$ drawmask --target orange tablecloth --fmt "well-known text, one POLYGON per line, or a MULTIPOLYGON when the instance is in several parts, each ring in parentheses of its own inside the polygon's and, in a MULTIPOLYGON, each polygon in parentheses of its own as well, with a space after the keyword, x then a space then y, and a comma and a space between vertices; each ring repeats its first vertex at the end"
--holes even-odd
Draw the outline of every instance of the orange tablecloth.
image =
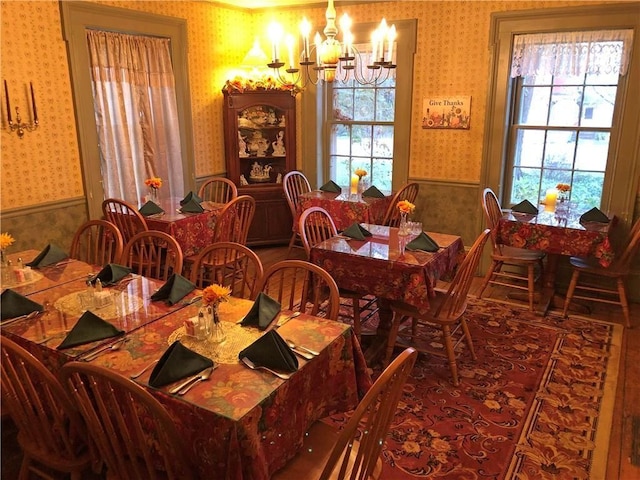
POLYGON ((386 196, 383 198, 361 197, 360 195, 353 196, 345 193, 339 194, 320 191, 317 190, 300 195, 300 199, 298 215, 307 208, 314 207, 321 207, 328 211, 334 221, 336 228, 340 231, 344 230, 354 223, 366 223, 377 224, 381 223, 388 207, 392 199, 392 196, 386 196))
POLYGON ((402 256, 399 247, 398 228, 365 224, 364 227, 373 234, 366 241, 348 240, 341 238, 333 238, 312 247, 310 261, 322 267, 330 273, 339 287, 390 300, 400 300, 424 309, 429 309, 429 298, 433 296, 436 282, 440 277, 454 269, 464 251, 464 244, 459 236, 429 232, 428 235, 436 241, 441 248, 435 253, 406 251, 402 256))

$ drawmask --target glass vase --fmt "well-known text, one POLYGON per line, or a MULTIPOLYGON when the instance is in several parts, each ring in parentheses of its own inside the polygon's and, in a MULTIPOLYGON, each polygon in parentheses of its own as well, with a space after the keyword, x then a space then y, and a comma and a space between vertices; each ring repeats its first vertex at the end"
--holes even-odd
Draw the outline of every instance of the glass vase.
POLYGON ((156 188, 151 187, 150 186, 149 191, 148 201, 151 201, 157 204, 158 204, 158 189, 156 188))
POLYGON ((409 215, 405 212, 401 212, 400 215, 400 221, 398 234, 401 236, 405 236, 409 235, 408 216, 409 215))
POLYGON ((226 340, 226 335, 219 317, 218 304, 216 304, 210 307, 210 324, 211 332, 209 337, 212 342, 216 343, 220 343, 226 340))

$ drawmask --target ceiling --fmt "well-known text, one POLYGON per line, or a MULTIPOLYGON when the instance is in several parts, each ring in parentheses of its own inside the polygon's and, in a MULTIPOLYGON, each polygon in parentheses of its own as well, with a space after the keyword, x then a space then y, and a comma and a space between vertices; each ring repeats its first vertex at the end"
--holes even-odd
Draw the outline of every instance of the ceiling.
MULTIPOLYGON (((325 0, 244 0, 242 3, 242 7, 251 9, 280 7, 289 6, 307 6, 311 7, 326 6, 328 2, 325 0)), ((238 6, 238 0, 212 0, 217 3, 238 6)), ((335 4, 345 3, 340 0, 334 0, 335 4)), ((387 1, 385 0, 372 0, 375 1, 387 1)), ((348 3, 359 3, 351 1, 348 3)))

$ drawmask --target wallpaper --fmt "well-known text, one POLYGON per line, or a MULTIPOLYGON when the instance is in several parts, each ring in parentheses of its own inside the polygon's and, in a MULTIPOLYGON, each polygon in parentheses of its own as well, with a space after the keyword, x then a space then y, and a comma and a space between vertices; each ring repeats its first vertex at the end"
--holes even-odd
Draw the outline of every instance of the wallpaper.
MULTIPOLYGON (((368 5, 337 6, 338 17, 347 10, 355 22, 378 22, 384 15, 388 20, 418 18, 418 43, 415 59, 412 109, 410 178, 459 182, 478 182, 480 171, 489 61, 488 38, 491 12, 585 4, 589 1, 507 1, 411 1, 376 3, 374 8, 368 5), (467 130, 425 130, 421 128, 422 104, 424 96, 471 96, 471 128, 467 130)), ((1 60, 2 78, 8 82, 12 108, 18 105, 24 120, 30 117, 28 85, 33 82, 41 125, 36 132, 27 132, 22 140, 6 131, 6 114, 4 91, 2 95, 1 170, 1 210, 37 205, 83 196, 83 184, 66 51, 62 36, 58 1, 1 1, 1 60)), ((194 160, 196 176, 200 177, 225 171, 222 125, 222 88, 232 69, 239 64, 257 36, 261 38, 263 49, 267 52, 266 27, 270 19, 276 19, 293 31, 303 15, 307 15, 318 30, 324 26, 324 8, 306 9, 293 7, 284 11, 251 11, 198 1, 98 1, 103 4, 187 19, 188 24, 189 68, 195 145, 194 160)), ((303 135, 299 116, 298 134, 303 135)))

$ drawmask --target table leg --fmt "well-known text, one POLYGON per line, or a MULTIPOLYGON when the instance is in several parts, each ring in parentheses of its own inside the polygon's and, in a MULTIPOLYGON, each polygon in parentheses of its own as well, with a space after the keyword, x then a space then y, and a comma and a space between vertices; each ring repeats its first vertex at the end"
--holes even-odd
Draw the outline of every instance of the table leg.
POLYGON ((390 307, 390 301, 379 297, 378 296, 377 301, 379 321, 378 327, 375 336, 364 352, 365 359, 368 365, 371 366, 383 359, 386 350, 389 332, 391 327, 393 317, 393 313, 390 307))

